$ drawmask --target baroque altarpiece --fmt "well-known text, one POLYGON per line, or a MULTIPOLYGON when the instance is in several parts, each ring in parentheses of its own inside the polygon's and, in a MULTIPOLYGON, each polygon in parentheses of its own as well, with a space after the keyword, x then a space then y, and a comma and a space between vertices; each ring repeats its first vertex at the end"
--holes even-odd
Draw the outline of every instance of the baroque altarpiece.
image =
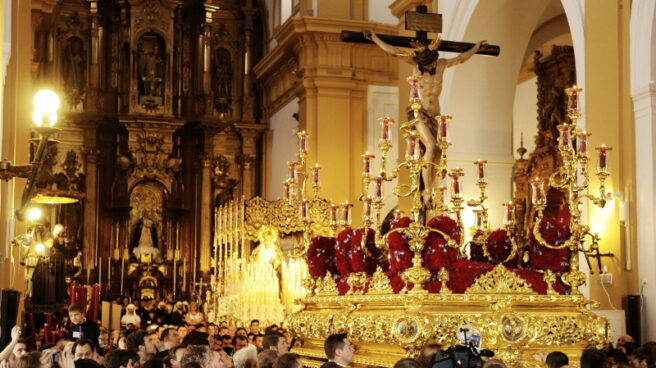
POLYGON ((78 192, 84 197, 78 204, 59 206, 50 222, 63 224, 66 230, 62 250, 69 256, 66 266, 68 277, 81 283, 101 282, 104 295, 135 293, 134 297, 162 296, 163 290, 187 296, 210 269, 214 208, 234 198, 258 195, 263 133, 266 127, 259 120, 257 89, 251 77, 251 67, 262 56, 263 26, 258 0, 60 0, 49 11, 33 10, 32 16, 34 29, 33 78, 35 88, 52 88, 62 97, 62 132, 57 135, 58 144, 50 147, 46 173, 39 180, 40 189, 78 192))

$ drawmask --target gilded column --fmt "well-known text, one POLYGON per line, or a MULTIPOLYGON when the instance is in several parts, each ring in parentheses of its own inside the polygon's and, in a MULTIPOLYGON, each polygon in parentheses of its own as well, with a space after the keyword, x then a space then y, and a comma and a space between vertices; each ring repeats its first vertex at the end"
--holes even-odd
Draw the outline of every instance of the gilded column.
POLYGON ((202 170, 201 213, 200 224, 201 228, 200 245, 200 260, 199 264, 201 273, 202 272, 208 271, 210 266, 211 246, 211 210, 212 206, 211 193, 212 185, 210 176, 211 162, 210 158, 204 158, 202 164, 202 170))
POLYGON ((98 251, 96 242, 97 224, 97 212, 98 208, 97 201, 97 167, 98 153, 95 148, 90 148, 85 151, 85 176, 86 195, 84 203, 84 225, 83 248, 83 253, 84 263, 88 272, 96 266, 95 262, 96 260, 98 251))
POLYGON ((258 149, 258 139, 261 133, 266 127, 259 124, 234 124, 239 131, 242 138, 242 148, 241 155, 239 158, 241 165, 242 195, 246 198, 251 198, 256 195, 256 186, 254 164, 255 166, 258 149))

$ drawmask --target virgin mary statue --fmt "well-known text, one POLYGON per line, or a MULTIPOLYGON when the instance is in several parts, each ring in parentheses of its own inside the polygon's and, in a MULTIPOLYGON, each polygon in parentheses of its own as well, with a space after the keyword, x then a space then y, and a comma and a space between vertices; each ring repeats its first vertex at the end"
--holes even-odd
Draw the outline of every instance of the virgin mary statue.
POLYGON ((136 227, 134 239, 139 241, 137 246, 133 251, 134 255, 139 259, 143 261, 147 261, 155 259, 159 256, 159 250, 157 247, 157 238, 155 225, 148 212, 144 211, 142 218, 136 227))

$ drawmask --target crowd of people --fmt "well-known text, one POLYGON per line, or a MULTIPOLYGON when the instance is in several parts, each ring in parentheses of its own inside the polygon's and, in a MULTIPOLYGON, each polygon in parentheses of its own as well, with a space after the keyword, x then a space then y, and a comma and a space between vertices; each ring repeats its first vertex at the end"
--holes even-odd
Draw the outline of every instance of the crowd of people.
MULTIPOLYGON (((85 318, 84 307, 73 303, 68 309, 69 325, 64 338, 49 344, 36 338, 37 344, 28 344, 19 325, 11 330, 11 341, 0 353, 0 368, 256 368, 302 368, 300 357, 292 351, 302 346, 300 341, 295 340, 283 329, 274 324, 262 329, 258 320, 252 320, 247 329, 226 321, 216 324, 207 322, 205 315, 196 303, 176 303, 140 301, 133 304, 126 300, 116 300, 124 306, 120 330, 110 331, 85 318)), ((564 368, 576 366, 583 368, 656 368, 656 342, 650 342, 638 347, 630 336, 622 336, 615 345, 609 344, 602 350, 589 349, 582 352, 580 362, 570 362, 566 354, 555 350, 544 357, 544 366, 550 368, 564 368)), ((346 334, 333 334, 325 340, 324 348, 327 361, 321 368, 343 368, 352 365, 356 348, 346 334)), ((419 357, 400 359, 393 368, 428 368, 439 367, 438 360, 450 358, 439 344, 429 344, 423 348, 419 357)), ((481 363, 483 368, 503 368, 507 365, 499 359, 488 359, 481 363)))

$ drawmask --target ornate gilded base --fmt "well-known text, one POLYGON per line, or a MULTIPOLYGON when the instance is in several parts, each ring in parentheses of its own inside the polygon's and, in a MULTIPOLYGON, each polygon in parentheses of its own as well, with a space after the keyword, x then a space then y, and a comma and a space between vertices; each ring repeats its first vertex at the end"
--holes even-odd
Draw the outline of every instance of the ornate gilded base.
POLYGON ((497 357, 513 367, 543 367, 542 356, 546 353, 556 350, 564 352, 574 361, 578 361, 582 350, 589 345, 599 345, 607 340, 608 322, 589 311, 586 306, 592 302, 579 295, 532 295, 517 293, 488 293, 486 294, 387 294, 374 295, 314 296, 303 299, 305 309, 292 315, 288 320, 289 330, 304 341, 303 348, 293 350, 303 356, 303 364, 309 367, 319 367, 325 360, 323 345, 324 339, 331 333, 346 332, 356 346, 355 365, 390 367, 399 359, 415 355, 424 344, 432 342, 441 343, 445 347, 458 343, 456 334, 460 326, 468 324, 482 333, 481 347, 495 351, 497 357))

